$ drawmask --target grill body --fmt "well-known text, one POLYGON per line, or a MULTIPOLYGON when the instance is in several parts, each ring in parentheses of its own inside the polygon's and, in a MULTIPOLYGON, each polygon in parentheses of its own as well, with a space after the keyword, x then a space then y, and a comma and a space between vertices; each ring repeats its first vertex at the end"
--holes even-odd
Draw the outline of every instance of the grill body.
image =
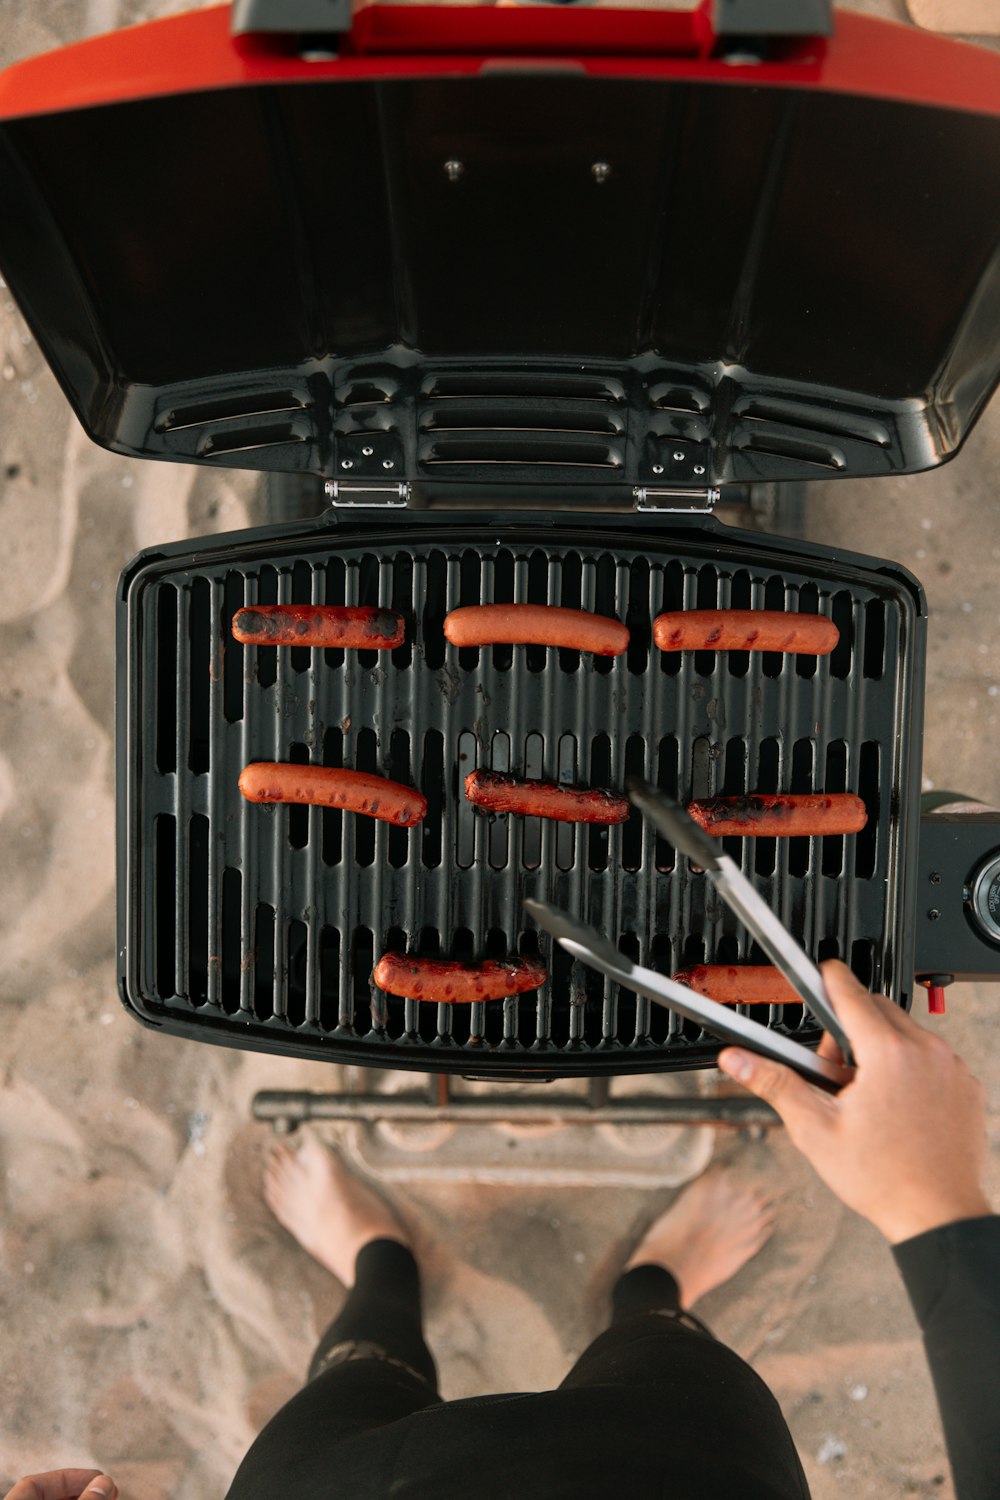
MULTIPOLYGON (((718 1043, 573 962, 522 917, 521 897, 539 894, 610 934, 633 958, 668 973, 688 963, 763 959, 699 874, 635 818, 611 829, 482 816, 462 797, 461 780, 475 766, 618 788, 635 772, 681 798, 747 791, 858 791, 870 810, 867 830, 850 838, 724 841, 730 852, 814 957, 842 956, 865 981, 907 1007, 912 987, 912 882, 918 830, 925 606, 918 584, 899 566, 680 517, 569 517, 556 528, 531 518, 415 515, 317 522, 172 546, 138 557, 123 574, 119 595, 119 943, 122 999, 140 1020, 180 1035, 307 1058, 479 1076, 529 1078, 670 1070, 711 1065, 718 1043), (249 806, 236 789, 242 765, 259 758, 349 765, 420 786, 430 802, 424 823, 409 831, 323 809, 249 806), (837 621, 842 641, 830 658, 659 652, 651 644, 651 621, 660 610, 719 606, 819 610, 837 621), (456 605, 507 600, 582 606, 626 620, 633 642, 617 660, 529 647, 458 650, 443 640, 442 617, 456 605), (373 960, 386 948, 464 957, 543 952, 550 982, 535 995, 461 1008, 390 999, 369 988, 373 960), (407 617, 407 643, 389 654, 241 647, 228 632, 237 608, 271 602, 380 603, 407 617)), ((797 1008, 760 1007, 752 1014, 811 1043, 819 1035, 797 1008)))

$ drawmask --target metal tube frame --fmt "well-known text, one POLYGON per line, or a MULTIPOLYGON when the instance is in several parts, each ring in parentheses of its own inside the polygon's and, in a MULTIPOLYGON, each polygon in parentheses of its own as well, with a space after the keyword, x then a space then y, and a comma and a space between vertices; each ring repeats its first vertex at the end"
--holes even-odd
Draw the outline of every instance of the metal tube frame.
POLYGON ((257 1092, 251 1105, 254 1119, 271 1123, 276 1134, 289 1134, 309 1120, 348 1121, 375 1123, 382 1121, 425 1123, 436 1121, 488 1125, 510 1122, 590 1126, 609 1122, 618 1125, 703 1125, 768 1128, 782 1123, 773 1108, 755 1098, 737 1097, 693 1098, 656 1096, 620 1099, 612 1098, 609 1078, 600 1076, 589 1079, 587 1098, 550 1095, 538 1100, 519 1096, 453 1097, 450 1075, 428 1073, 423 1091, 389 1095, 347 1091, 324 1093, 300 1090, 269 1090, 257 1092))

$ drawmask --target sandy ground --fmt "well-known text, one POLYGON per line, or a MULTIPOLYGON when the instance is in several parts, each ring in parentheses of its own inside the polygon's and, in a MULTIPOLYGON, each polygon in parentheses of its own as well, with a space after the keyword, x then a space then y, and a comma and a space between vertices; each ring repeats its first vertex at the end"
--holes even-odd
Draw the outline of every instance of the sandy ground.
MULTIPOLYGON (((0 858, 5 880, 0 933, 0 1493, 21 1472, 92 1462, 112 1471, 129 1500, 217 1500, 257 1430, 300 1383, 315 1337, 340 1304, 343 1290, 274 1224, 260 1198, 260 1164, 268 1133, 250 1120, 249 1101, 258 1087, 330 1087, 330 1068, 206 1047, 146 1033, 121 1011, 114 960, 113 603, 116 573, 134 552, 157 541, 246 525, 253 477, 120 460, 87 443, 6 293, 0 292, 0 641, 0 858)), ((742 1177, 767 1181, 782 1200, 776 1237, 736 1282, 704 1302, 703 1316, 760 1370, 782 1401, 817 1499, 951 1496, 938 1423, 916 1328, 887 1252, 874 1231, 839 1206, 777 1132, 758 1142, 721 1137, 716 1149, 742 1177)), ((414 1182, 395 1193, 416 1230, 427 1274, 429 1326, 447 1395, 552 1385, 600 1325, 603 1295, 634 1231, 670 1198, 665 1190, 603 1184, 592 1189, 414 1182)), ((1000 479, 1000 403, 995 403, 955 464, 925 477, 813 487, 809 536, 901 560, 925 582, 932 608, 924 784, 958 786, 999 806, 997 629, 1000 538, 991 518, 1000 479)), ((0 45, 6 61, 83 33, 184 6, 0 0, 0 45)), ((948 1016, 936 1023, 989 1086, 992 1194, 1000 1202, 998 987, 952 990, 948 1016)))

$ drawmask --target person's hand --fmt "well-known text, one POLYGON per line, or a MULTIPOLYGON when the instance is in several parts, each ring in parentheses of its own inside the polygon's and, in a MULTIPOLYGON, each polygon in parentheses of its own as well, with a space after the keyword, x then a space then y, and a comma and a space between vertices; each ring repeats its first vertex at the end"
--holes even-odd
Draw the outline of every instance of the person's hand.
MULTIPOLYGON (((792 1140, 835 1194, 846 1204, 867 1218, 894 1244, 947 1223, 992 1213, 981 1186, 986 1144, 982 1087, 947 1043, 919 1026, 887 998, 868 993, 843 962, 829 961, 822 965, 824 984, 854 1052, 857 1074, 836 1096, 820 1091, 784 1065, 734 1047, 721 1051, 718 1067, 775 1107, 792 1140)), ((818 1049, 825 1057, 841 1062, 840 1051, 827 1033, 818 1049)))
POLYGON ((16 1482, 3 1500, 118 1500, 118 1488, 110 1477, 96 1469, 70 1468, 25 1477, 16 1482))

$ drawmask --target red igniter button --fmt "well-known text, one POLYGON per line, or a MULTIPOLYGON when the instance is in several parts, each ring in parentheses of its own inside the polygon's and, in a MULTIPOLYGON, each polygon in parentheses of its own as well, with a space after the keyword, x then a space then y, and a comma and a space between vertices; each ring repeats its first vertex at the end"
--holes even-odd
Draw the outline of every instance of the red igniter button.
POLYGON ((945 1014, 946 1010, 945 990, 944 986, 932 985, 928 987, 928 1011, 932 1014, 945 1014))

